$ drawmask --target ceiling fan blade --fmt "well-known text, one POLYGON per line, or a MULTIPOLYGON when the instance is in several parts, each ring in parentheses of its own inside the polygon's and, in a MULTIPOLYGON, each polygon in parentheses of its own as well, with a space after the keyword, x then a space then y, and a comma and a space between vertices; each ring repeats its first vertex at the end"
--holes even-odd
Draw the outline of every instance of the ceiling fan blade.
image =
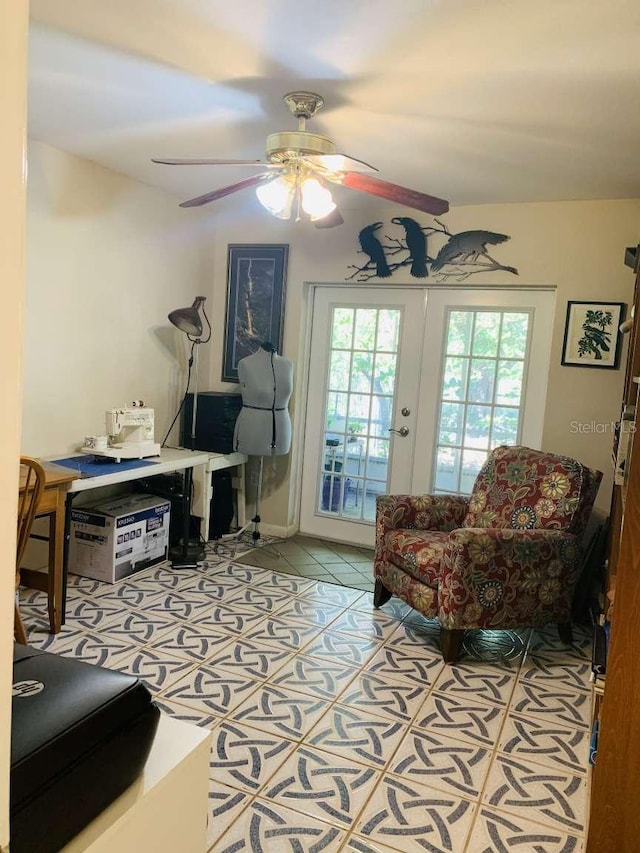
POLYGON ((305 155, 304 159, 309 162, 322 168, 332 172, 344 172, 348 171, 365 172, 378 172, 377 168, 365 162, 341 153, 318 155, 305 155))
POLYGON ((321 219, 314 222, 314 226, 317 228, 324 229, 336 227, 344 223, 344 220, 337 208, 334 211, 321 219))
POLYGON ((368 175, 364 175, 353 172, 348 172, 342 177, 340 176, 336 179, 328 178, 349 188, 387 199, 401 205, 409 207, 434 215, 440 215, 446 213, 449 209, 449 203, 445 200, 419 192, 415 190, 381 180, 368 175))
POLYGON ((181 203, 179 207, 198 207, 234 193, 246 188, 256 186, 262 182, 268 173, 262 173, 259 175, 253 176, 236 183, 214 190, 201 196, 191 199, 181 203))
POLYGON ((169 158, 164 159, 154 158, 150 158, 153 163, 169 165, 235 165, 250 166, 268 168, 282 168, 282 164, 271 164, 263 161, 257 160, 227 159, 191 159, 169 158))

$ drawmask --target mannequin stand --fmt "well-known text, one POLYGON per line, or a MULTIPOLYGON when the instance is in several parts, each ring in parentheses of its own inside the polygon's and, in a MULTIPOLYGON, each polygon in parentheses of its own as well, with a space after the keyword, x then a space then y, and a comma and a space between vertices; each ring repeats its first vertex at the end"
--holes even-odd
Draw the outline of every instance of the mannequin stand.
POLYGON ((260 538, 259 525, 261 520, 259 512, 263 475, 264 457, 260 457, 255 506, 256 512, 252 519, 248 522, 240 529, 233 533, 223 534, 216 542, 214 546, 214 553, 218 553, 218 544, 226 545, 233 540, 237 544, 247 529, 253 524, 253 529, 251 535, 254 546, 260 538))
POLYGON ((263 475, 264 457, 260 456, 258 479, 256 494, 256 502, 255 504, 256 512, 252 520, 254 527, 252 533, 252 537, 254 545, 260 537, 259 526, 261 520, 259 512, 263 475))

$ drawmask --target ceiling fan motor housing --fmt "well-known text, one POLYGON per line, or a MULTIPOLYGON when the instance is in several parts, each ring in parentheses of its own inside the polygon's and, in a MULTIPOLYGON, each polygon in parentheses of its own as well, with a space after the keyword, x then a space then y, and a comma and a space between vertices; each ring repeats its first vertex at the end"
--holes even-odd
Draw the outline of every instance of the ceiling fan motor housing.
POLYGON ((336 150, 335 144, 327 137, 305 131, 286 131, 269 134, 266 143, 266 157, 271 162, 284 162, 303 156, 311 154, 333 154, 336 150))

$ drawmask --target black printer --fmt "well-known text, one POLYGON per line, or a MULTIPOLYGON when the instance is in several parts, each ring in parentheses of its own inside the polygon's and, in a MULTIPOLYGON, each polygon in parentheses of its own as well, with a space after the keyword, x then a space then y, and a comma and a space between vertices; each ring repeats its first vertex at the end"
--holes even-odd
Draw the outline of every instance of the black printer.
POLYGON ((142 771, 152 745, 160 714, 147 687, 136 677, 17 644, 14 647, 10 795, 10 840, 12 853, 56 853, 128 787, 142 771))

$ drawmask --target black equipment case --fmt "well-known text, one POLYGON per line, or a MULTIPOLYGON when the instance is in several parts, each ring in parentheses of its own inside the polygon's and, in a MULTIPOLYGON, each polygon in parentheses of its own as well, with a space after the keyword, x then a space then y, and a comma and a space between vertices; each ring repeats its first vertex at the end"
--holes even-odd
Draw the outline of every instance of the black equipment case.
POLYGON ((56 853, 128 787, 141 773, 152 745, 160 715, 146 686, 136 677, 17 644, 14 648, 11 753, 10 840, 12 853, 56 853))
POLYGON ((186 397, 181 427, 181 443, 183 447, 226 454, 234 452, 233 439, 235 424, 242 406, 242 394, 228 394, 220 392, 199 392, 197 402, 195 439, 193 448, 191 444, 192 417, 193 411, 193 394, 189 393, 186 397))

